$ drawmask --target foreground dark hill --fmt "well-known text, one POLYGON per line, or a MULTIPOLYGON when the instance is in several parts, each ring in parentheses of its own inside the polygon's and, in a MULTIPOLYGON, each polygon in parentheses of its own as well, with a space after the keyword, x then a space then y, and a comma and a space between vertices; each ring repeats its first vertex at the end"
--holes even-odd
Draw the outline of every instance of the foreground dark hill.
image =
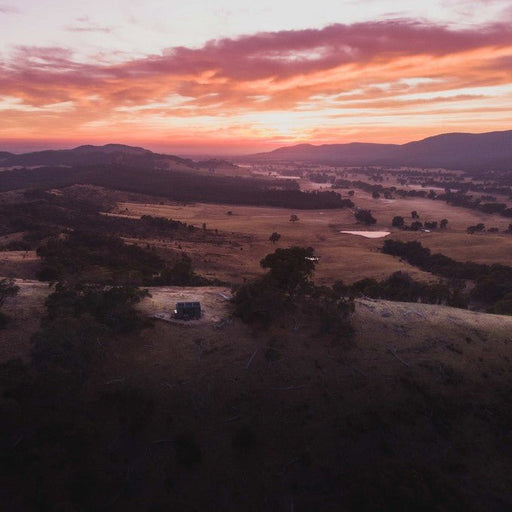
POLYGON ((158 154, 143 148, 117 144, 109 144, 102 146, 85 145, 67 150, 49 150, 20 154, 15 154, 0 152, 0 166, 4 167, 21 166, 68 166, 91 165, 106 165, 113 164, 129 166, 164 167, 177 164, 188 167, 195 168, 195 164, 190 160, 185 159, 172 155, 158 154))
POLYGON ((404 165, 422 167, 440 167, 472 171, 483 169, 512 170, 512 130, 479 134, 461 133, 442 134, 402 145, 365 143, 333 144, 316 146, 307 144, 281 148, 268 153, 261 153, 250 157, 255 160, 276 161, 288 160, 304 161, 345 165, 390 165, 397 166, 404 165))
MULTIPOLYGON (((358 299, 353 320, 355 335, 352 340, 321 336, 305 324, 284 321, 267 332, 255 332, 231 316, 231 305, 218 294, 227 291, 217 288, 154 287, 138 308, 150 314, 167 308, 171 298, 184 293, 209 305, 207 318, 186 326, 158 320, 144 331, 110 339, 88 375, 85 389, 73 392, 42 377, 34 385, 19 362, 3 365, 0 400, 4 454, 0 472, 5 510, 25 511, 58 510, 167 511, 335 511, 511 511, 511 412, 510 371, 512 319, 440 306, 358 299)), ((27 320, 43 314, 44 296, 52 292, 46 283, 20 282, 20 296, 9 301, 7 310, 14 318, 1 348, 19 343, 19 336, 26 336, 27 320)))

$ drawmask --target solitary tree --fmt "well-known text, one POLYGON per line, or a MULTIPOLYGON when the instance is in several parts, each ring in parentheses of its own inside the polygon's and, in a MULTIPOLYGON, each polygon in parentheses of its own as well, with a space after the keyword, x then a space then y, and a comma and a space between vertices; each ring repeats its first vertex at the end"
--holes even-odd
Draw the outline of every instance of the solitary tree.
POLYGON ((395 227, 402 228, 404 225, 404 218, 401 216, 395 216, 392 221, 392 226, 395 227))
POLYGON ((298 216, 296 214, 292 214, 290 217, 289 221, 291 222, 295 222, 299 220, 298 216))
POLYGON ((415 210, 411 212, 411 217, 414 219, 419 219, 419 216, 416 210, 415 210))
POLYGON ((440 221, 440 228, 445 229, 447 226, 448 222, 449 221, 445 218, 440 221))
POLYGON ((274 232, 270 235, 269 239, 272 243, 276 243, 281 237, 280 233, 274 232))

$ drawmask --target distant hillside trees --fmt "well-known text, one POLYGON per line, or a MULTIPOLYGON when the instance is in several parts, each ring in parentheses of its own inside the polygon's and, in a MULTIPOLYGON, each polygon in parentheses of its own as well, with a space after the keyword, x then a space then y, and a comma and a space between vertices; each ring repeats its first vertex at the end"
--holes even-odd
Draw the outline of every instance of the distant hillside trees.
POLYGON ((353 202, 349 199, 342 199, 340 194, 331 190, 306 192, 300 191, 297 182, 292 180, 280 180, 205 175, 192 172, 126 167, 116 165, 64 168, 56 167, 41 168, 36 171, 23 169, 3 172, 0 191, 33 188, 45 189, 68 186, 74 184, 87 184, 168 198, 173 200, 186 202, 199 201, 213 203, 271 206, 299 209, 327 209, 353 207, 353 202))

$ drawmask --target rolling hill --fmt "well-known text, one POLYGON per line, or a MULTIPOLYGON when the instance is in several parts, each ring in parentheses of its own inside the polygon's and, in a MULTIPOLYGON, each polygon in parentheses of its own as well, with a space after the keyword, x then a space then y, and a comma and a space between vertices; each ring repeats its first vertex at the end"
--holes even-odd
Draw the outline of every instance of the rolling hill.
POLYGON ((330 144, 317 146, 308 144, 280 148, 270 152, 251 155, 249 159, 261 161, 301 161, 347 165, 387 165, 398 166, 405 165, 419 167, 440 167, 473 171, 484 169, 507 170, 512 168, 512 130, 479 134, 461 133, 447 133, 400 145, 364 143, 330 144))
POLYGON ((103 146, 84 145, 68 150, 49 150, 20 154, 0 152, 0 166, 5 167, 21 166, 25 167, 38 166, 70 166, 93 165, 105 165, 114 164, 128 166, 140 166, 154 168, 164 168, 172 166, 187 167, 193 169, 197 167, 192 160, 185 159, 172 155, 158 154, 143 148, 117 144, 108 144, 103 146))

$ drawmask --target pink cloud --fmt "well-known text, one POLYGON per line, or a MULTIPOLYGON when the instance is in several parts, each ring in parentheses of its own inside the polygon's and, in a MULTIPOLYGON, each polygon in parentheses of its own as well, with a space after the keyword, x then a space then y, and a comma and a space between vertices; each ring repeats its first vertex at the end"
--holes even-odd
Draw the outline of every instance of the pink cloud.
MULTIPOLYGON (((129 108, 144 107, 144 114, 161 117, 228 116, 236 117, 240 112, 326 108, 372 108, 393 110, 413 105, 443 104, 449 101, 469 103, 482 97, 458 92, 456 100, 448 100, 438 93, 445 91, 512 83, 512 32, 508 23, 461 30, 407 20, 396 20, 348 25, 335 24, 324 28, 263 33, 211 41, 199 48, 176 47, 165 50, 160 54, 114 63, 105 62, 105 57, 86 63, 75 60, 72 50, 59 48, 18 47, 8 61, 0 62, 0 96, 19 98, 24 106, 42 107, 69 101, 73 111, 56 112, 52 126, 63 125, 78 128, 81 124, 102 120, 106 122, 132 122, 136 115, 129 108), (414 93, 432 94, 428 100, 407 100, 401 96, 414 93)), ((32 114, 17 105, 2 115, 21 131, 32 114)), ((73 30, 103 29, 84 17, 73 30)))
POLYGON ((349 25, 336 24, 320 29, 315 29, 256 34, 235 39, 224 39, 211 41, 201 48, 195 49, 181 47, 169 49, 159 56, 151 56, 131 63, 123 69, 125 73, 197 73, 211 69, 216 70, 217 75, 239 80, 252 80, 271 77, 283 78, 292 75, 311 72, 351 63, 362 65, 377 57, 389 58, 394 55, 427 55, 438 56, 462 52, 485 46, 509 46, 512 42, 512 35, 508 24, 496 24, 473 30, 455 31, 444 27, 403 20, 349 25))

